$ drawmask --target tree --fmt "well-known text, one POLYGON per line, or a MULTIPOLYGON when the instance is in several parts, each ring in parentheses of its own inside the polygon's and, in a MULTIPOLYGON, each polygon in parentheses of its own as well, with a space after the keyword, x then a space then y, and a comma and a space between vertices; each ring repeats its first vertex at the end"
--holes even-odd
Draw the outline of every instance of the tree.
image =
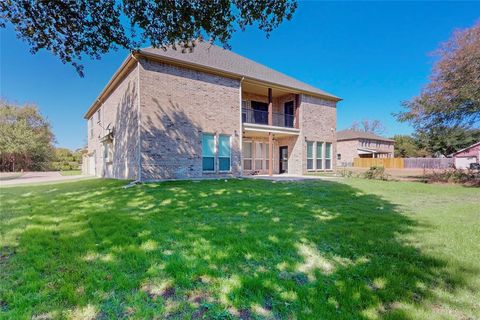
POLYGON ((417 97, 402 104, 407 110, 396 115, 399 120, 411 122, 415 129, 428 134, 432 132, 442 133, 442 129, 469 128, 480 128, 480 20, 473 27, 463 30, 457 30, 447 42, 443 43, 435 53, 439 58, 433 68, 429 83, 417 97))
POLYGON ((48 163, 52 155, 54 138, 50 125, 43 117, 36 106, 32 105, 19 106, 13 105, 5 101, 0 101, 0 170, 5 171, 34 170, 40 170, 48 167, 48 163))
POLYGON ((395 157, 400 157, 404 158, 409 157, 423 157, 430 156, 430 153, 425 149, 420 147, 417 140, 413 137, 408 135, 396 135, 392 138, 395 142, 395 157))
POLYGON ((135 50, 146 44, 164 48, 169 45, 178 45, 183 49, 191 50, 194 46, 193 40, 200 38, 208 38, 211 42, 218 41, 228 48, 228 42, 236 27, 243 30, 248 26, 255 24, 261 30, 268 34, 286 19, 290 20, 297 6, 295 0, 257 1, 229 0, 195 1, 179 0, 166 1, 146 0, 79 0, 75 1, 47 0, 32 1, 28 0, 5 0, 0 3, 0 26, 5 27, 7 21, 13 24, 19 38, 29 43, 32 54, 43 48, 58 56, 63 63, 71 63, 83 77, 83 66, 79 63, 83 55, 98 59, 101 55, 113 49, 121 48, 135 50))
POLYGON ((460 127, 451 128, 442 126, 437 127, 426 130, 418 131, 413 135, 418 144, 419 148, 426 150, 433 155, 440 155, 447 156, 476 142, 480 141, 480 129, 467 129, 460 127))
POLYGON ((85 149, 79 149, 72 151, 66 148, 54 148, 54 155, 48 167, 52 170, 60 170, 64 171, 73 170, 77 170, 81 168, 82 156, 85 149))
POLYGON ((385 126, 378 120, 374 120, 364 119, 360 122, 354 121, 350 127, 352 130, 372 133, 380 135, 384 134, 386 130, 385 126))

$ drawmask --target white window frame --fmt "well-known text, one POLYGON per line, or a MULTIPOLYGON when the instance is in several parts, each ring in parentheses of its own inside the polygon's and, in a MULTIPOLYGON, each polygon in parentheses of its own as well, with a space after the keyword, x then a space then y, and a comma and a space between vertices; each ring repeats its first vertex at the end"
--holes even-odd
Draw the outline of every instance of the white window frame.
POLYGON ((307 171, 314 171, 315 169, 315 151, 316 145, 314 141, 306 141, 306 154, 307 164, 306 162, 307 171), (310 143, 312 147, 311 158, 309 158, 308 153, 308 147, 310 143), (308 163, 310 159, 312 163, 312 167, 310 168, 308 167, 308 163))
POLYGON ((264 166, 265 162, 265 149, 264 142, 260 141, 255 141, 254 148, 255 148, 254 157, 254 171, 261 170, 265 170, 264 166), (261 166, 261 168, 257 168, 257 161, 259 161, 261 166), (257 146, 260 146, 260 154, 258 154, 257 150, 258 152, 257 146))
POLYGON ((245 150, 244 146, 242 145, 242 166, 243 170, 249 171, 253 171, 254 169, 254 165, 253 160, 254 162, 253 154, 254 152, 253 147, 254 149, 254 144, 252 140, 243 140, 242 143, 243 144, 250 144, 251 148, 250 149, 250 157, 245 159, 243 151, 245 150), (250 169, 245 169, 245 164, 244 166, 245 160, 249 160, 251 165, 250 164, 250 169))
MULTIPOLYGON (((265 170, 269 170, 269 166, 270 166, 269 160, 270 154, 269 155, 270 150, 270 146, 268 142, 264 142, 264 159, 264 164, 265 170)), ((273 160, 273 157, 272 158, 273 160)))
POLYGON ((332 170, 333 166, 332 160, 333 148, 333 143, 329 142, 325 142, 324 153, 325 162, 324 163, 325 170, 332 170), (327 157, 327 144, 330 144, 330 153, 329 157, 327 157), (327 166, 327 160, 330 160, 330 166, 328 169, 327 166))
POLYGON ((315 144, 315 159, 314 157, 315 163, 315 170, 318 171, 324 171, 325 169, 325 160, 324 162, 325 154, 325 143, 322 141, 317 141, 315 144), (322 145, 321 146, 321 156, 319 159, 318 154, 318 144, 322 145), (318 168, 318 160, 320 160, 321 166, 321 168, 318 168))
POLYGON ((89 120, 89 125, 88 123, 89 129, 90 140, 91 139, 93 139, 94 133, 93 118, 93 116, 91 116, 91 118, 89 120))
POLYGON ((219 173, 228 173, 232 171, 232 136, 227 134, 219 134, 218 136, 218 140, 215 141, 219 144, 220 142, 220 137, 228 137, 229 139, 229 157, 228 157, 230 161, 229 162, 229 169, 227 170, 220 170, 220 158, 228 158, 226 157, 220 157, 219 150, 220 150, 219 145, 218 147, 216 143, 215 145, 216 149, 216 155, 218 159, 218 167, 219 173))

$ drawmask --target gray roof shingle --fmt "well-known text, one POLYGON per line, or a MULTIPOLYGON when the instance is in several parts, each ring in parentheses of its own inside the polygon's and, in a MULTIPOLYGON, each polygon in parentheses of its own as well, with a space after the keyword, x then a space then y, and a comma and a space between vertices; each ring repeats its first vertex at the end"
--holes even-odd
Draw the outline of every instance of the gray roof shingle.
POLYGON ((393 142, 394 140, 386 138, 383 137, 369 132, 360 131, 349 129, 345 129, 347 130, 342 130, 337 132, 337 141, 347 140, 366 139, 385 141, 393 142))
POLYGON ((182 53, 181 49, 174 50, 168 47, 166 51, 160 48, 147 48, 140 50, 141 53, 152 54, 160 58, 164 57, 170 60, 175 60, 181 63, 193 65, 197 65, 247 78, 279 85, 319 95, 336 100, 341 100, 341 99, 327 92, 302 82, 237 54, 233 52, 211 44, 207 42, 198 42, 192 52, 188 52, 182 53))

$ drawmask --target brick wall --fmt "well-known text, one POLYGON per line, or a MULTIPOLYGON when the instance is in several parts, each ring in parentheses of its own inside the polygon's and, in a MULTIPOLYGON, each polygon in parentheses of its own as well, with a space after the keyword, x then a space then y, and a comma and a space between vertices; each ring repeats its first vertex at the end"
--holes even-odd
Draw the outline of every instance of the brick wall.
POLYGON ((353 166, 353 159, 358 157, 358 152, 357 148, 359 147, 359 143, 358 140, 345 140, 343 141, 338 141, 337 144, 337 154, 341 154, 341 160, 338 161, 338 165, 341 166, 353 166))
POLYGON ((140 94, 141 134, 141 154, 142 180, 173 179, 227 176, 239 176, 241 172, 240 135, 240 82, 237 80, 153 61, 142 59, 140 72, 141 86, 140 94), (231 160, 232 170, 230 174, 208 173, 202 173, 202 159, 201 140, 203 133, 226 134, 232 136, 231 160))
POLYGON ((394 143, 385 141, 378 140, 364 139, 355 139, 353 140, 343 140, 337 142, 337 153, 341 154, 341 160, 339 161, 339 165, 344 166, 351 166, 353 163, 353 159, 359 157, 357 148, 366 148, 374 150, 381 152, 387 152, 389 155, 383 154, 379 154, 378 157, 382 158, 394 156, 394 143))
POLYGON ((305 140, 312 141, 327 142, 332 143, 331 159, 332 161, 332 169, 335 169, 336 165, 336 106, 335 102, 322 99, 302 94, 300 98, 300 127, 301 133, 295 144, 294 153, 293 157, 295 161, 292 169, 292 173, 307 173, 307 145, 305 140))
POLYGON ((87 119, 88 127, 88 155, 95 156, 96 176, 103 177, 121 179, 137 179, 138 175, 138 120, 137 116, 138 112, 138 76, 137 66, 130 71, 101 105, 100 109, 93 115, 93 135, 90 134, 91 122, 87 119), (107 163, 104 158, 104 145, 100 139, 108 133, 106 129, 109 125, 114 128, 113 153, 112 161, 107 163), (101 122, 99 125, 98 121, 99 114, 101 122))

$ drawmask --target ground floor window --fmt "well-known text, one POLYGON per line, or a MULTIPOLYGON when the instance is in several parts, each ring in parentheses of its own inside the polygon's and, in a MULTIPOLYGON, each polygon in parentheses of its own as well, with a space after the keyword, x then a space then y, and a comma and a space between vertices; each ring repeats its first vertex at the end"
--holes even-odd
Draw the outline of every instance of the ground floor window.
POLYGON ((255 170, 262 170, 263 168, 264 154, 264 144, 260 142, 256 142, 255 145, 255 170))
POLYGON ((111 141, 106 141, 108 142, 104 142, 104 159, 105 163, 108 163, 113 161, 113 145, 111 141))
POLYGON ((202 165, 203 171, 210 172, 215 171, 215 135, 206 133, 205 132, 202 136, 202 165))
POLYGON ((270 149, 270 144, 266 143, 264 144, 265 146, 265 169, 267 169, 268 171, 269 167, 270 150, 269 147, 270 149))
POLYGON ((332 169, 332 143, 327 143, 329 142, 325 143, 325 169, 329 170, 332 169))
POLYGON ((228 135, 219 135, 219 144, 218 142, 219 147, 218 150, 219 150, 218 154, 219 160, 219 170, 222 171, 230 171, 231 169, 231 137, 228 135))
POLYGON ((313 170, 314 168, 314 158, 313 154, 314 146, 314 142, 308 141, 307 142, 307 170, 313 170))
POLYGON ((317 142, 316 149, 316 169, 318 170, 322 170, 323 168, 323 142, 317 142))
POLYGON ((243 166, 244 170, 252 170, 252 153, 253 155, 252 148, 252 142, 248 142, 246 141, 242 143, 243 155, 243 166))

